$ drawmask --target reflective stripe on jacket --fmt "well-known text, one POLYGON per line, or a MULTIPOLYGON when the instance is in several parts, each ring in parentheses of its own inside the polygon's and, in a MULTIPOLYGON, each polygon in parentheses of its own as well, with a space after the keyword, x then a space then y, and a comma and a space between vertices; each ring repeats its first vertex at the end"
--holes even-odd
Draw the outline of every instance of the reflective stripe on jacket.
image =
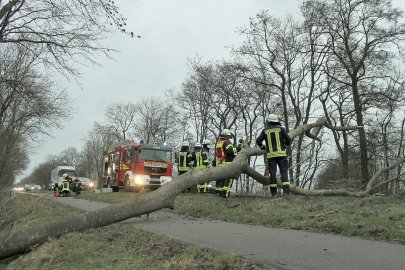
POLYGON ((209 167, 210 163, 211 163, 210 160, 209 151, 207 149, 203 148, 201 152, 202 159, 202 163, 204 167, 209 167))
POLYGON ((260 147, 264 146, 262 145, 263 140, 266 142, 267 158, 283 157, 287 157, 286 150, 286 146, 289 146, 291 143, 291 139, 286 131, 284 127, 283 127, 278 123, 270 123, 261 133, 256 140, 256 144, 260 147))
POLYGON ((203 162, 201 149, 193 153, 193 157, 194 161, 193 167, 197 170, 200 170, 204 168, 203 162))
POLYGON ((215 159, 217 167, 224 166, 231 164, 237 152, 235 147, 232 144, 229 139, 221 138, 220 137, 216 144, 216 159, 215 159))
POLYGON ((70 193, 70 183, 68 181, 64 181, 63 183, 62 181, 62 190, 60 191, 69 191, 70 193))
POLYGON ((267 153, 267 158, 281 157, 285 157, 287 155, 286 152, 286 148, 284 144, 285 143, 282 143, 280 138, 281 128, 273 128, 265 130, 265 132, 268 144, 267 153))
POLYGON ((189 153, 187 152, 178 152, 178 170, 181 171, 188 171, 189 169, 188 163, 188 159, 189 153))

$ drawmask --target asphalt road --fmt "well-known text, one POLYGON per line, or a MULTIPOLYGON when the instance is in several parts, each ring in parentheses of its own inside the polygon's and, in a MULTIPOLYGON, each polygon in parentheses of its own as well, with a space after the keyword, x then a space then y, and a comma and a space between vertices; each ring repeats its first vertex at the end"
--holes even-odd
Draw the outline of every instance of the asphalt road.
MULTIPOLYGON (((405 270, 405 245, 394 244, 385 242, 365 240, 340 236, 285 229, 270 228, 261 226, 240 224, 215 220, 198 219, 179 215, 165 211, 158 211, 148 216, 129 219, 121 223, 131 224, 144 230, 163 235, 188 243, 206 247, 212 249, 231 253, 247 257, 262 264, 278 269, 337 270, 361 269, 372 270, 405 270)), ((71 198, 56 198, 50 195, 45 197, 53 201, 70 205, 86 211, 92 211, 107 206, 107 203, 97 202, 71 198)))

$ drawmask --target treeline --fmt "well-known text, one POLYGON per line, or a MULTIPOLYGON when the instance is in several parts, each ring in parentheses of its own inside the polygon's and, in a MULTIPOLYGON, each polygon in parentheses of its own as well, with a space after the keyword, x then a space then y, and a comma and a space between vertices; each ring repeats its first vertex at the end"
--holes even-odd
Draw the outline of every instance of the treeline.
MULTIPOLYGON (((319 131, 316 139, 308 134, 297 137, 289 150, 290 162, 290 179, 298 186, 308 188, 364 187, 375 172, 394 163, 397 158, 404 156, 404 148, 405 98, 402 53, 405 35, 405 29, 403 12, 393 7, 390 0, 369 1, 365 0, 312 0, 302 2, 300 18, 285 17, 281 18, 275 17, 264 11, 251 18, 249 24, 238 29, 245 42, 232 48, 232 58, 225 61, 190 59, 190 70, 179 89, 167 91, 164 98, 149 98, 136 103, 126 102, 111 104, 105 113, 105 123, 96 123, 89 134, 82 153, 88 163, 85 170, 88 177, 100 177, 101 150, 108 144, 127 139, 143 139, 147 142, 167 142, 175 146, 184 140, 201 142, 206 137, 214 142, 221 128, 229 128, 235 135, 235 140, 243 138, 247 146, 254 147, 254 140, 263 127, 266 114, 273 113, 278 114, 288 131, 322 117, 326 118, 330 126, 337 127, 327 131, 319 131), (338 129, 347 125, 358 126, 357 130, 338 129), (90 152, 95 149, 100 152, 90 152)), ((395 171, 387 171, 378 182, 387 182, 390 178, 395 180, 382 187, 381 192, 398 193, 404 188, 403 171, 400 165, 395 171)), ((241 187, 243 192, 251 192, 254 182, 247 178, 243 178, 241 187)), ((249 164, 253 167, 262 162, 252 159, 249 164)))
POLYGON ((70 1, 56 0, 41 0, 23 1, 13 0, 11 1, 0 1, 0 190, 10 186, 15 181, 16 177, 26 169, 29 162, 29 155, 33 150, 33 146, 37 145, 42 142, 43 136, 50 135, 53 128, 59 128, 68 115, 64 106, 69 103, 68 95, 64 90, 59 88, 55 80, 55 73, 74 79, 78 75, 77 64, 96 64, 94 55, 108 55, 111 50, 101 44, 107 33, 114 29, 127 33, 125 20, 119 12, 113 0, 74 0, 70 1))

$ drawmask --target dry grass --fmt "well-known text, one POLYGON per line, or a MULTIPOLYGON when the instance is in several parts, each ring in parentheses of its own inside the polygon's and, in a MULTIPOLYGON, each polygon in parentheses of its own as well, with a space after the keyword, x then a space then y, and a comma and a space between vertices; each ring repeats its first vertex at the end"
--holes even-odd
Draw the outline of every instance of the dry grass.
MULTIPOLYGON (((232 196, 226 200, 211 194, 186 194, 178 195, 175 202, 175 211, 180 214, 190 215, 196 217, 215 219, 244 223, 311 231, 316 232, 330 233, 363 238, 391 241, 405 244, 405 201, 404 196, 376 196, 360 198, 333 196, 335 197, 319 197, 291 196, 287 199, 282 197, 277 198, 250 196, 232 196)), ((121 202, 129 200, 138 194, 120 192, 107 194, 83 194, 86 199, 110 202, 121 202)))
MULTIPOLYGON (((169 238, 155 235, 126 224, 116 224, 108 226, 89 230, 82 233, 70 233, 58 239, 50 238, 48 242, 36 247, 29 253, 12 259, 0 261, 0 269, 25 269, 29 270, 40 269, 98 269, 186 269, 244 269, 249 270, 266 268, 247 260, 229 254, 225 255, 202 248, 185 244, 169 238), (221 256, 230 257, 231 264, 223 260, 221 256)), ((13 221, 21 226, 32 226, 60 216, 64 213, 61 206, 39 198, 25 194, 18 194, 13 203, 16 207, 15 211, 22 214, 13 221)), ((72 208, 72 213, 81 211, 72 208)))

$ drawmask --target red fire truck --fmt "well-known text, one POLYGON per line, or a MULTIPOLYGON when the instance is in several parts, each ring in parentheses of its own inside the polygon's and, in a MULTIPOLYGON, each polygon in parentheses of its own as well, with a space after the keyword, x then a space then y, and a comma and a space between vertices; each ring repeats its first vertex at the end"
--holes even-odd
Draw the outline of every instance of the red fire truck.
POLYGON ((144 188, 156 189, 172 180, 172 149, 166 145, 150 144, 135 144, 131 141, 128 141, 124 144, 108 148, 104 153, 104 161, 102 182, 104 187, 111 187, 114 191, 118 191, 120 187, 130 191, 136 192, 144 188))

